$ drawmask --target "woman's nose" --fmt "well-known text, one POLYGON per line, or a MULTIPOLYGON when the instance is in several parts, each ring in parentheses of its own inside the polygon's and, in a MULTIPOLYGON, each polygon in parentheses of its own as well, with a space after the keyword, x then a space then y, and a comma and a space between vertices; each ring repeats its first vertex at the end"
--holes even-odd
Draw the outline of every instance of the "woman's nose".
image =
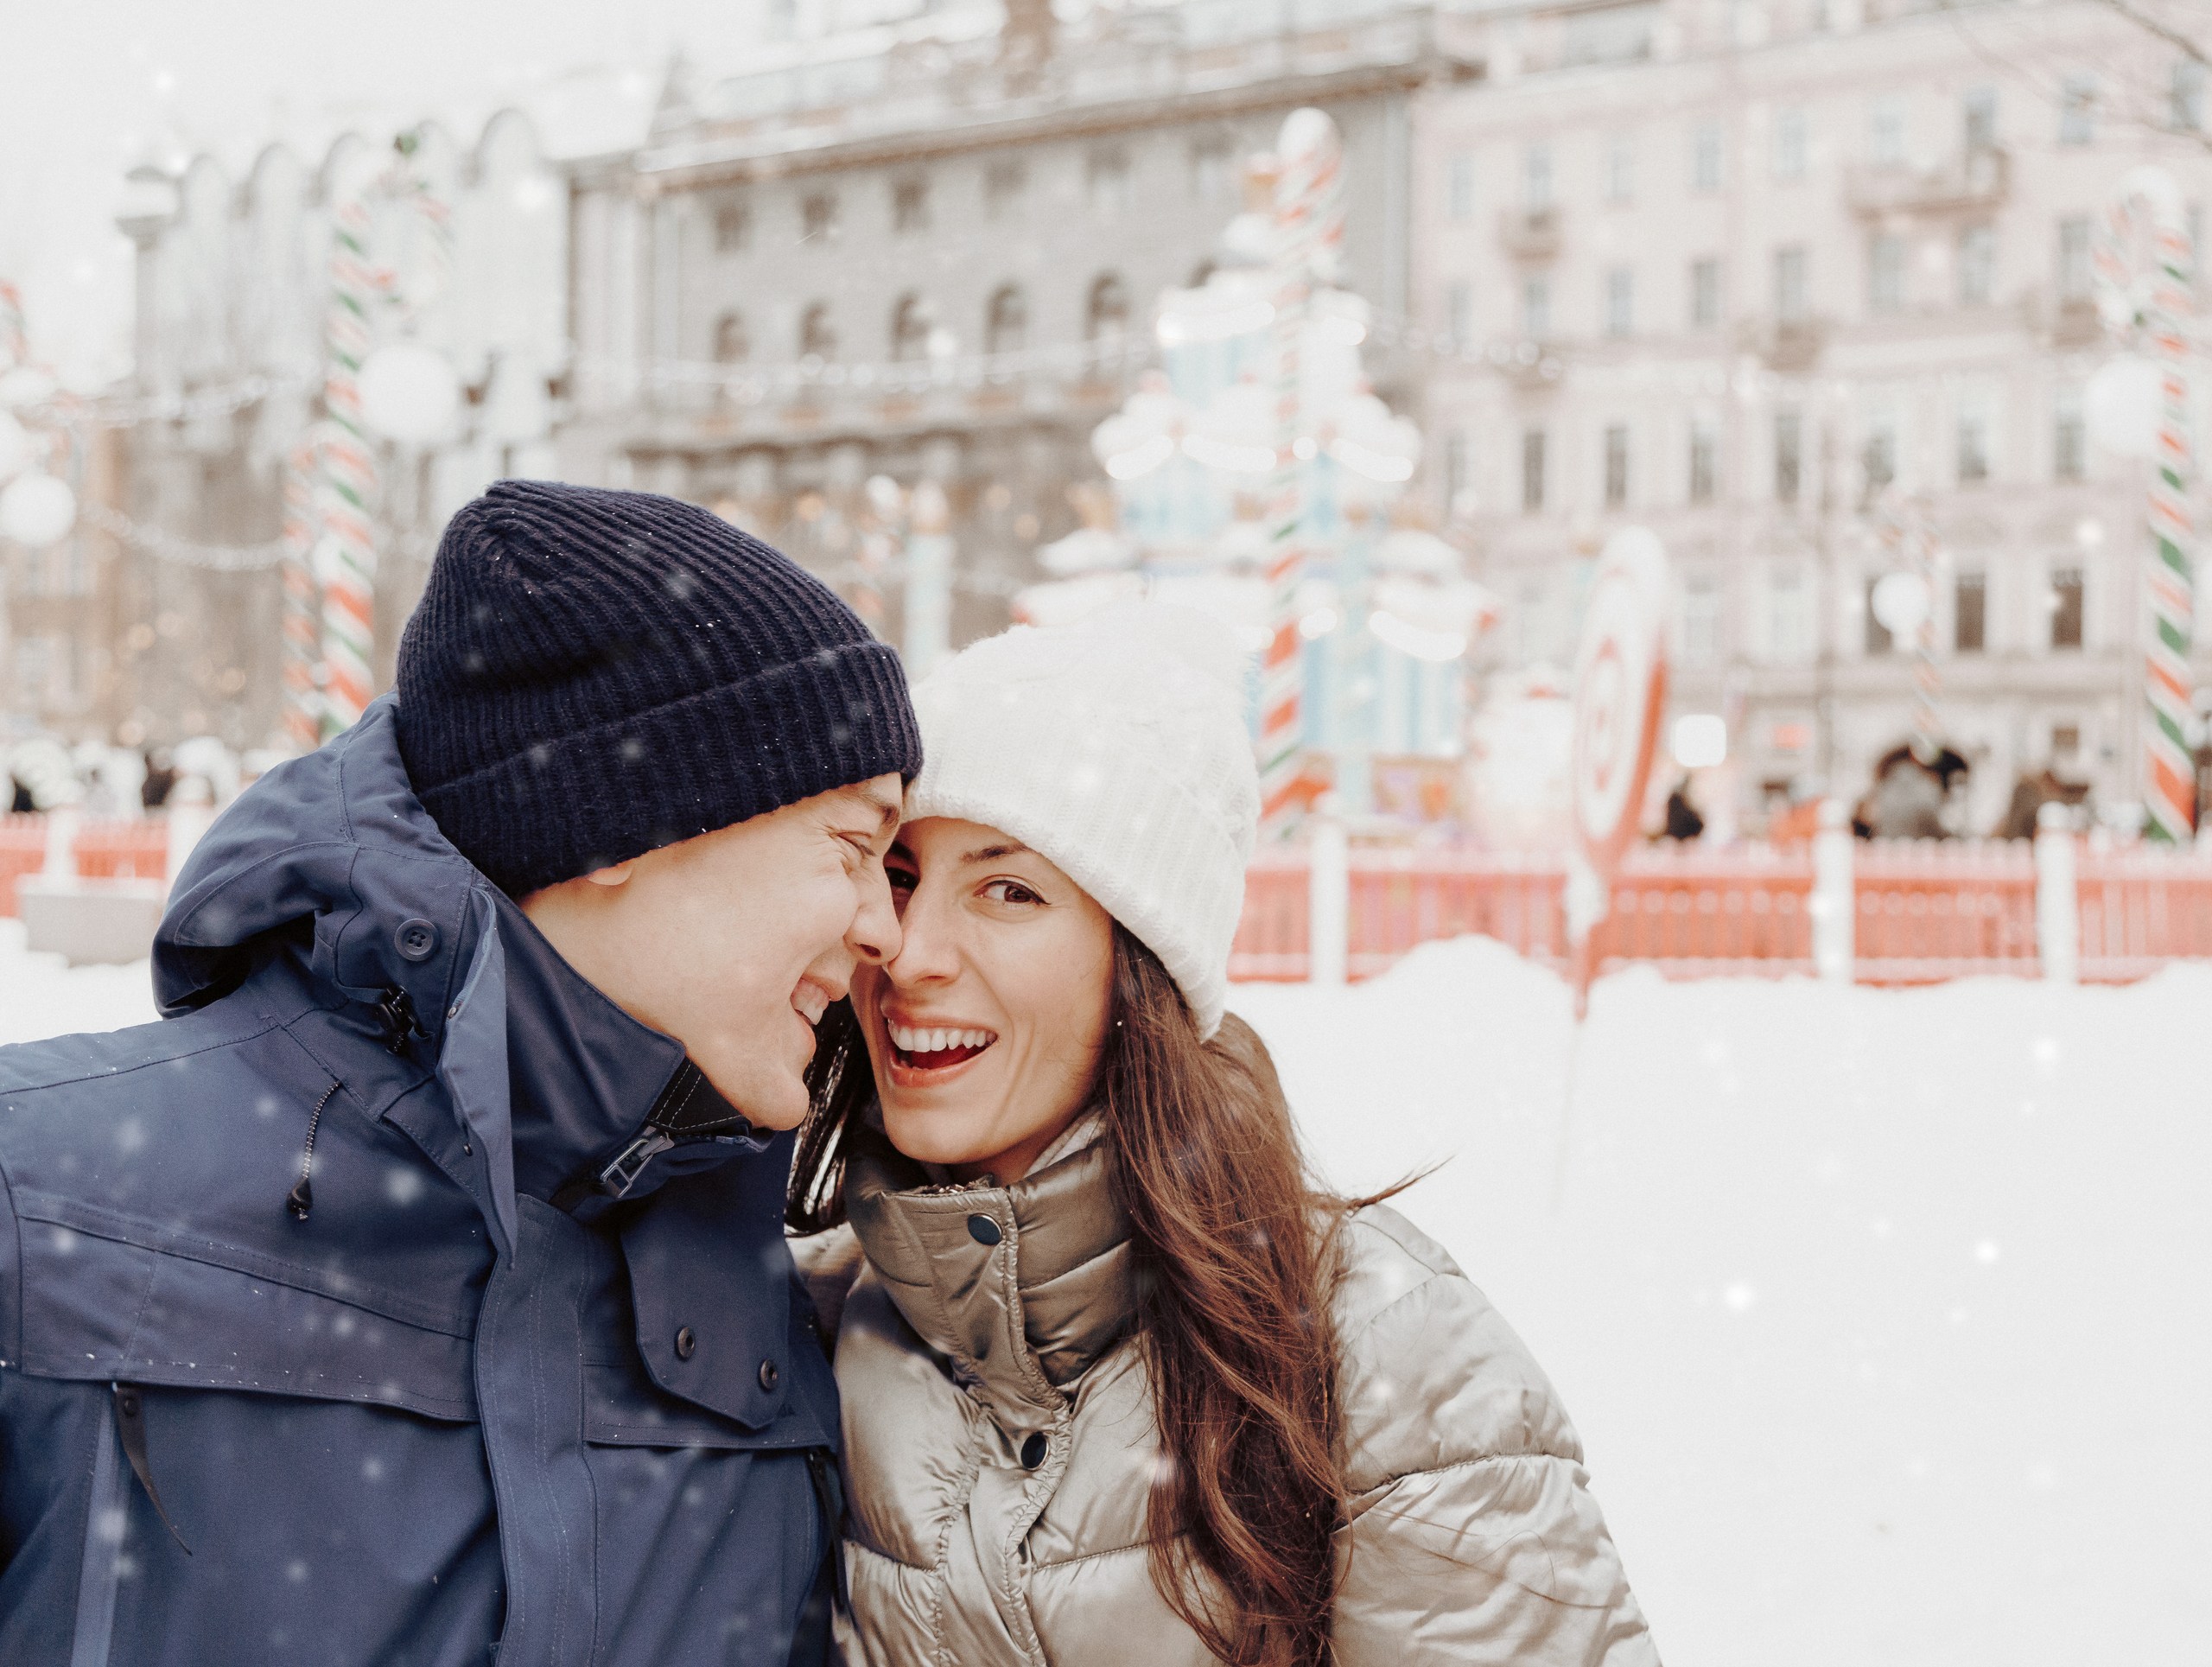
POLYGON ((900 935, 895 953, 884 965, 893 983, 904 986, 947 979, 957 974, 957 958, 950 920, 930 896, 927 886, 921 886, 912 893, 899 923, 900 935))

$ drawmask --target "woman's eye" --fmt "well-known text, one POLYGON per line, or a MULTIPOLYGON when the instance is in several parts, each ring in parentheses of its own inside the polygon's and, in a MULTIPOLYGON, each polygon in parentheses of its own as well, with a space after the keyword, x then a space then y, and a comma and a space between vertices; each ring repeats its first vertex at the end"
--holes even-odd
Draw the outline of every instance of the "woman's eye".
POLYGON ((912 892, 918 884, 918 876, 911 871, 887 865, 886 876, 891 888, 895 892, 912 892))
POLYGON ((1033 891, 1014 881, 1001 880, 989 882, 985 888, 985 895, 995 901, 1020 905, 1041 903, 1044 900, 1033 891))

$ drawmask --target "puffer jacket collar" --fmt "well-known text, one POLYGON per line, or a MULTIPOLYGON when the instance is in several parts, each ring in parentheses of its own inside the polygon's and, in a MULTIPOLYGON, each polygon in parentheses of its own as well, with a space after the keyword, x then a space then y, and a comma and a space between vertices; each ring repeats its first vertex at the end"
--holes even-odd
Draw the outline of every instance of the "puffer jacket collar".
POLYGON ((1096 1121, 1087 1118, 1023 1180, 1010 1187, 933 1185, 921 1167, 899 1155, 878 1135, 858 1142, 845 1188, 849 1217, 871 1264, 908 1323, 1009 1432, 1033 1428, 1066 1407, 1065 1390, 1126 1333, 1134 1314, 1135 1297, 1130 1224, 1110 1193, 1096 1121))

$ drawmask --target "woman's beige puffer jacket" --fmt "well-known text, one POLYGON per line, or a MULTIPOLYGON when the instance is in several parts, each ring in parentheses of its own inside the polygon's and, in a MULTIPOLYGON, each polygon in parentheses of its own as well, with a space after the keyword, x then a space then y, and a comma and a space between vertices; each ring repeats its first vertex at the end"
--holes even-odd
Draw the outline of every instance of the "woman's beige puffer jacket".
MULTIPOLYGON (((1103 1151, 1092 1138, 1009 1187, 941 1188, 894 1154, 854 1155, 846 1182, 850 1227, 795 1244, 835 1338, 846 1444, 850 1614, 841 1639, 851 1667, 1205 1667, 1214 1659, 1154 1587, 1146 1538, 1147 1495, 1157 1454, 1147 1367, 1129 1333, 1132 1265, 1128 1223, 1109 1195, 1103 1151)), ((1339 1667, 1442 1667, 1443 1663, 1645 1667, 1656 1655, 1585 1473, 1580 1441, 1546 1378, 1511 1331, 1443 1250, 1392 1210, 1375 1206, 1353 1215, 1341 1235, 1342 1277, 1335 1300, 1351 1519, 1343 1530, 1333 1642, 1339 1667)))

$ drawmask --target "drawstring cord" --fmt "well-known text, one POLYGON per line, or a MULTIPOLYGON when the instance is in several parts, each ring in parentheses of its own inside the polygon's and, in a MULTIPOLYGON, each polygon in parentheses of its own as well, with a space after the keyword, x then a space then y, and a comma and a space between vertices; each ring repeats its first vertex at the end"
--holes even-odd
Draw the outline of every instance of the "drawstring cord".
POLYGON ((325 1108, 338 1089, 339 1084, 334 1081, 314 1106, 308 1126, 302 1158, 301 1178, 288 1194, 286 1208, 295 1219, 304 1222, 308 1218, 313 1205, 311 1178, 314 1149, 321 1117, 325 1108))

